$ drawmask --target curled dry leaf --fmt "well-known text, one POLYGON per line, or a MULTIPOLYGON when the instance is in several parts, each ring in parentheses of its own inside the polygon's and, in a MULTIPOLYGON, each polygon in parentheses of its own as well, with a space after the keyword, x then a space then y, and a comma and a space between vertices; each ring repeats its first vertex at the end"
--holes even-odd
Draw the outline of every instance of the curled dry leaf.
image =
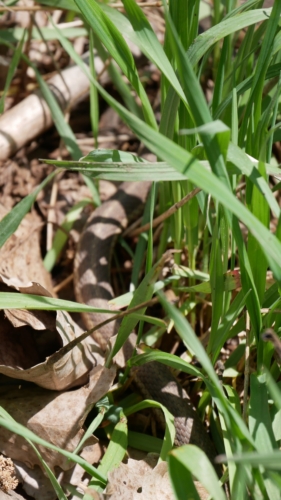
MULTIPOLYGON (((0 372, 10 377, 33 382, 45 388, 56 390, 61 390, 86 383, 89 371, 103 361, 99 348, 90 337, 53 364, 50 356, 81 334, 82 330, 77 326, 66 312, 38 311, 32 311, 13 309, 0 312, 1 329, 0 334, 0 372)), ((28 214, 24 219, 17 230, 0 250, 0 291, 14 292, 16 302, 18 293, 31 294, 50 297, 52 288, 50 277, 43 265, 40 250, 38 224, 38 219, 32 214, 28 214)), ((6 214, 5 209, 0 204, 0 218, 6 214)))
MULTIPOLYGON (((103 358, 98 347, 92 339, 88 338, 53 364, 51 356, 83 332, 73 321, 68 313, 60 311, 56 312, 11 310, 0 311, 1 324, 0 339, 1 344, 0 359, 0 372, 10 377, 33 382, 42 387, 55 390, 61 390, 86 383, 88 379, 88 374, 92 367, 103 363, 103 358)), ((0 275, 1 290, 51 296, 41 285, 35 283, 29 283, 25 286, 19 286, 18 281, 13 279, 7 279, 0 275)), ((15 301, 17 296, 15 292, 15 301)))
MULTIPOLYGON (((113 382, 115 375, 115 369, 98 366, 91 371, 89 386, 72 391, 60 392, 45 390, 36 386, 29 386, 20 388, 16 386, 11 389, 11 385, 0 388, 1 404, 10 415, 19 423, 23 425, 43 439, 65 450, 72 451, 76 448, 84 434, 82 427, 87 415, 92 407, 109 389, 113 382)), ((36 454, 27 442, 20 436, 12 433, 0 426, 0 451, 12 458, 26 464, 30 467, 41 464, 36 454)), ((65 471, 73 467, 73 463, 56 451, 44 447, 40 445, 36 445, 42 456, 52 470, 57 466, 65 471)), ((88 447, 94 444, 96 440, 92 437, 84 443, 88 447)), ((87 452, 89 458, 89 448, 87 452)))

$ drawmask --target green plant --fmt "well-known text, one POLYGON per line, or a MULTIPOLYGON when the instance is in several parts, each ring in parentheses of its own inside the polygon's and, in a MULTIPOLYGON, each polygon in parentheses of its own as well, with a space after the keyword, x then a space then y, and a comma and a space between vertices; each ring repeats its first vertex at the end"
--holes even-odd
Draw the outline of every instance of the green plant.
MULTIPOLYGON (((183 299, 180 313, 160 295, 160 300, 188 350, 195 355, 203 366, 199 374, 205 387, 201 402, 207 394, 214 406, 212 431, 225 452, 225 461, 228 465, 230 498, 280 498, 280 453, 278 449, 279 434, 275 422, 279 419, 280 399, 278 384, 279 368, 273 358, 272 346, 261 341, 261 330, 273 324, 276 331, 281 330, 279 313, 281 276, 280 209, 275 193, 280 186, 275 182, 279 172, 272 160, 272 144, 280 139, 280 27, 281 3, 276 0, 271 10, 262 8, 263 1, 249 0, 236 8, 236 1, 214 2, 213 27, 197 37, 200 0, 173 0, 168 8, 164 1, 166 28, 164 47, 160 44, 143 11, 133 0, 123 0, 125 14, 95 1, 75 0, 75 4, 65 4, 81 14, 98 50, 103 50, 103 58, 112 58, 129 81, 127 88, 120 85, 120 73, 111 67, 118 88, 122 89, 123 106, 102 88, 91 71, 78 56, 65 36, 56 29, 56 35, 65 49, 87 74, 92 85, 145 145, 157 155, 159 161, 153 165, 124 161, 123 166, 130 167, 130 179, 159 181, 159 205, 162 213, 197 186, 202 191, 190 202, 165 222, 159 244, 159 256, 171 238, 175 249, 187 249, 188 259, 186 269, 181 269, 179 253, 170 284, 183 299), (236 389, 226 384, 222 387, 213 367, 225 342, 244 330, 246 334, 245 342, 237 348, 227 362, 225 374, 240 375, 235 370, 237 363, 251 347, 257 354, 256 369, 248 380, 249 360, 246 356, 243 412, 236 389), (161 71, 161 119, 159 127, 132 56, 123 35, 135 43, 161 71), (191 329, 197 325, 196 307, 203 294, 211 293, 211 314, 207 354, 191 329), (207 103, 201 82, 208 71, 212 76, 214 87, 211 102, 207 103), (235 268, 239 269, 239 281, 228 287, 227 273, 235 268), (208 287, 197 284, 199 270, 207 273, 208 287), (179 287, 177 275, 189 277, 188 287, 179 287), (131 98, 131 89, 136 93, 141 104, 138 108, 131 98), (268 270, 272 271, 275 281, 267 285, 268 270), (237 35, 247 28, 242 40, 237 41, 237 35), (232 291, 241 284, 241 290, 235 296, 232 291), (183 317, 186 310, 189 314, 189 322, 183 317), (167 182, 162 182, 164 171, 167 182), (270 219, 275 222, 270 228, 270 219)), ((95 178, 128 179, 128 171, 122 171, 122 165, 108 164, 101 156, 87 157, 78 162, 77 150, 72 143, 73 162, 51 162, 59 167, 80 171, 95 178)), ((198 461, 205 460, 198 451, 185 448, 171 451, 168 460, 171 478, 177 500, 186 498, 186 491, 179 482, 179 469, 191 480, 191 474, 203 482, 197 462, 190 460, 191 453, 198 453, 198 461)), ((130 359, 131 365, 156 360, 190 373, 190 365, 174 356, 153 351, 130 359)), ((12 233, 24 213, 16 207, 0 224, 1 242, 12 233)), ((204 462, 210 474, 204 484, 214 498, 225 498, 222 489, 218 489, 215 473, 208 462, 204 462)), ((153 269, 152 234, 150 233, 147 248, 147 280, 153 269)), ((141 284, 132 300, 135 306, 148 298, 141 292, 141 284)), ((70 132, 58 125, 62 119, 53 102, 58 129, 73 138, 70 132)), ((33 198, 20 203, 26 213, 33 198)))

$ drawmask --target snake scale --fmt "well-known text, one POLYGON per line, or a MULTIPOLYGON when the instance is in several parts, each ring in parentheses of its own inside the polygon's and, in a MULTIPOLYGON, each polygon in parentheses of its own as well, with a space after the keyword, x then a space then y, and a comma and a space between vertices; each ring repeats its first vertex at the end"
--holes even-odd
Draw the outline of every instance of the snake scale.
MULTIPOLYGON (((113 247, 117 237, 127 226, 133 215, 145 203, 151 183, 126 182, 120 185, 115 194, 93 212, 88 221, 80 238, 74 264, 74 283, 76 298, 80 302, 104 309, 108 308, 108 301, 114 297, 111 281, 110 270, 110 263, 113 247)), ((134 372, 135 381, 145 398, 153 399, 166 406, 169 411, 174 415, 176 433, 175 444, 180 445, 190 443, 195 444, 205 451, 209 458, 213 461, 215 454, 213 445, 186 392, 179 384, 166 366, 156 362, 151 362, 137 368, 134 372)), ((109 338, 116 333, 117 323, 111 322, 95 333, 94 338, 104 350, 109 338)), ((108 318, 106 314, 83 314, 84 325, 89 329, 108 318)))

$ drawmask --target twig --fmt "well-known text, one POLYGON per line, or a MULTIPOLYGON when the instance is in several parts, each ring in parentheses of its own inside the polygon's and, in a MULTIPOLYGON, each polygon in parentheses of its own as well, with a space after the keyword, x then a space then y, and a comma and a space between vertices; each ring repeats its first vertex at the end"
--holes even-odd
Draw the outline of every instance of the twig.
MULTIPOLYGON (((4 12, 8 11, 12 12, 23 11, 31 12, 42 11, 67 10, 69 10, 68 7, 63 7, 58 5, 54 6, 35 5, 31 6, 26 6, 24 5, 20 6, 16 5, 18 6, 0 6, 0 12, 4 12)), ((145 7, 161 7, 162 3, 159 1, 152 1, 148 2, 138 2, 137 5, 142 8, 145 7)), ((107 5, 111 7, 112 8, 124 8, 124 5, 121 3, 115 2, 117 3, 112 3, 107 5)))
POLYGON ((73 278, 73 274, 72 272, 69 276, 59 283, 53 288, 54 293, 57 293, 67 286, 71 281, 72 283, 73 278))
POLYGON ((243 419, 245 423, 247 420, 247 414, 248 394, 249 386, 250 364, 250 318, 248 313, 246 313, 246 338, 245 359, 244 381, 244 390, 243 411, 243 419))
POLYGON ((75 339, 70 342, 48 358, 46 363, 49 365, 53 365, 80 343, 83 341, 93 333, 109 323, 117 319, 121 319, 145 307, 151 306, 158 302, 158 296, 148 301, 142 303, 123 312, 115 314, 111 317, 100 323, 91 329, 85 332, 75 339))
MULTIPOLYGON (((190 201, 193 197, 197 195, 201 190, 200 188, 196 188, 186 195, 183 199, 176 203, 165 212, 163 213, 159 216, 154 219, 152 223, 152 227, 154 228, 172 215, 180 208, 185 204, 190 201)), ((141 227, 132 231, 124 231, 123 236, 125 236, 128 234, 132 237, 138 236, 140 234, 150 229, 150 223, 147 223, 141 227)))

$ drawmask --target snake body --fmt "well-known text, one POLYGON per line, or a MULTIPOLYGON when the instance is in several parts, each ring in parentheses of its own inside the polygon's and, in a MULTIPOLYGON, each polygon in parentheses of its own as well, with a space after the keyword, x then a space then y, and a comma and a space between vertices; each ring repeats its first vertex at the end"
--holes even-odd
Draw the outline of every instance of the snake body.
MULTIPOLYGON (((81 236, 76 255, 74 266, 74 272, 75 294, 78 301, 100 308, 108 308, 108 301, 114 297, 110 276, 110 262, 115 239, 126 227, 134 212, 144 204, 150 187, 150 183, 127 182, 122 184, 115 194, 92 213, 81 236)), ((175 445, 191 443, 195 444, 205 451, 209 458, 213 461, 215 454, 213 445, 186 392, 178 383, 167 367, 160 363, 150 362, 137 368, 134 373, 135 380, 144 397, 156 400, 166 406, 169 411, 174 415, 176 432, 175 445)), ((95 333, 95 339, 104 350, 109 338, 116 333, 117 323, 111 322, 95 333)), ((84 325, 89 329, 107 318, 105 314, 83 314, 84 325)))

